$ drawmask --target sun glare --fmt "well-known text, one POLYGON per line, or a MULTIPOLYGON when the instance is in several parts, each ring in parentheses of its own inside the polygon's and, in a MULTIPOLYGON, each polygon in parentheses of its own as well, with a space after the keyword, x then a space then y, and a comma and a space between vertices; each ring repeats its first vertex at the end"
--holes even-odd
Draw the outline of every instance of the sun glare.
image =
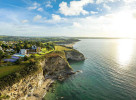
POLYGON ((136 24, 136 20, 133 15, 131 11, 126 10, 126 11, 121 12, 116 14, 113 18, 112 23, 112 28, 114 29, 115 33, 117 33, 119 37, 123 37, 122 36, 124 37, 133 38, 135 33, 136 33, 136 27, 135 29, 136 24))
POLYGON ((118 46, 117 50, 118 48, 118 54, 117 52, 119 64, 123 66, 126 66, 130 63, 133 50, 134 42, 134 40, 130 39, 121 39, 117 42, 119 43, 118 46))

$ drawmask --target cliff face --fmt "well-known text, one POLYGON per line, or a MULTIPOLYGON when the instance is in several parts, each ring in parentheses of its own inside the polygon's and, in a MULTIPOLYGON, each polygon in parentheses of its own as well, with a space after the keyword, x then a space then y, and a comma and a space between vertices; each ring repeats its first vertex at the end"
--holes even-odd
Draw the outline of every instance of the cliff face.
POLYGON ((56 79, 62 80, 66 78, 69 74, 72 74, 72 69, 69 64, 65 57, 65 53, 61 52, 54 52, 56 53, 52 53, 50 56, 46 57, 45 58, 45 66, 43 66, 44 75, 45 73, 46 75, 47 76, 51 76, 56 79))
POLYGON ((26 78, 19 80, 21 81, 15 84, 11 87, 6 87, 4 90, 0 91, 1 95, 1 97, 4 96, 9 96, 4 99, 9 100, 28 100, 26 99, 28 95, 29 96, 33 95, 33 91, 41 86, 44 80, 43 73, 42 71, 40 72, 35 75, 31 75, 26 78))
MULTIPOLYGON (((22 79, 17 83, 10 87, 6 87, 5 89, 0 91, 0 99, 5 96, 5 99, 8 100, 42 100, 40 99, 35 99, 31 98, 33 95, 35 98, 39 98, 37 94, 35 94, 35 91, 41 88, 42 90, 43 88, 43 86, 42 86, 46 80, 46 78, 53 78, 57 79, 61 81, 63 80, 71 74, 73 74, 72 68, 70 66, 67 60, 68 59, 75 60, 77 61, 84 60, 84 56, 80 53, 76 51, 68 51, 66 52, 57 52, 51 53, 46 55, 44 60, 40 61, 39 66, 43 67, 41 68, 43 69, 39 70, 38 71, 36 74, 30 75, 22 79), (30 98, 32 99, 27 99, 30 98), (6 97, 7 96, 9 97, 6 97)), ((47 88, 48 85, 46 84, 44 88, 47 88)), ((39 93, 41 93, 40 91, 39 93)), ((43 94, 45 94, 44 92, 43 94)))
POLYGON ((66 59, 68 60, 81 61, 85 60, 85 58, 83 54, 78 51, 73 49, 74 50, 69 51, 65 51, 66 59))

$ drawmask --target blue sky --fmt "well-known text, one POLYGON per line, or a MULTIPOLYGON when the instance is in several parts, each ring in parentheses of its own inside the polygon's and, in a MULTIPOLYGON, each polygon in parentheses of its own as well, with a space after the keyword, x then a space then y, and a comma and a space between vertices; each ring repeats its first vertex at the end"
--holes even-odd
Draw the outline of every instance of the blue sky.
POLYGON ((104 36, 109 37, 132 37, 136 36, 135 26, 136 24, 135 19, 136 21, 136 1, 134 0, 0 0, 0 35, 4 35, 25 36, 73 36, 100 37, 104 36))

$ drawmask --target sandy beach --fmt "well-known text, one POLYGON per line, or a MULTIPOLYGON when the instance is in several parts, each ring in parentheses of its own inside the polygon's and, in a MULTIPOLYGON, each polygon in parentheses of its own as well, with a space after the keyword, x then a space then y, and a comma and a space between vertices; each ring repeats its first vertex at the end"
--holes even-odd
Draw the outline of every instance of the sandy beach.
POLYGON ((76 43, 75 42, 70 44, 65 44, 65 46, 70 47, 74 47, 72 46, 76 43))

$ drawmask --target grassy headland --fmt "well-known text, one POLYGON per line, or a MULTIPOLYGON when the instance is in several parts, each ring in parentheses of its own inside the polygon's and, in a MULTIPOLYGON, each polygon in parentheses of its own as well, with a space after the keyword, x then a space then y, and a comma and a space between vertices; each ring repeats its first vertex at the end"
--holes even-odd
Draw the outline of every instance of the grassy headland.
MULTIPOLYGON (((22 78, 26 77, 31 74, 35 74, 39 70, 41 70, 41 67, 38 62, 47 57, 56 56, 60 56, 64 58, 66 61, 64 51, 69 51, 73 49, 68 47, 62 46, 55 44, 57 41, 57 39, 59 43, 60 41, 60 40, 55 38, 50 38, 52 39, 47 38, 47 39, 49 42, 41 42, 42 41, 43 41, 43 38, 40 38, 41 40, 39 43, 39 39, 38 38, 38 42, 37 42, 33 40, 37 38, 30 38, 32 41, 27 41, 27 42, 24 40, 22 41, 18 40, 18 37, 11 37, 13 38, 18 41, 15 41, 11 41, 10 37, 5 36, 1 36, 0 39, 1 40, 5 40, 9 42, 1 42, 1 45, 2 47, 4 43, 5 48, 4 46, 3 52, 9 54, 10 56, 14 53, 8 53, 6 50, 10 48, 15 47, 16 45, 21 48, 20 49, 24 47, 26 45, 24 44, 23 43, 28 43, 27 46, 32 46, 31 45, 31 43, 37 45, 38 43, 38 46, 42 46, 40 51, 36 53, 32 54, 30 54, 20 59, 16 61, 18 62, 13 63, 5 62, 1 61, 0 64, 1 64, 0 71, 0 89, 4 89, 7 86, 11 86, 15 83, 17 82, 22 78), (55 43, 53 42, 54 40, 55 42, 55 43)), ((77 39, 73 39, 73 41, 68 39, 64 39, 62 40, 61 41, 61 43, 65 41, 65 43, 68 43, 78 41, 77 39)), ((25 38, 20 37, 20 38, 25 39, 27 39, 25 38)), ((5 59, 5 55, 4 58, 1 60, 5 59)), ((29 50, 30 47, 28 47, 29 50)), ((15 48, 14 52, 16 50, 15 48)), ((27 38, 28 40, 29 38, 27 38)))

